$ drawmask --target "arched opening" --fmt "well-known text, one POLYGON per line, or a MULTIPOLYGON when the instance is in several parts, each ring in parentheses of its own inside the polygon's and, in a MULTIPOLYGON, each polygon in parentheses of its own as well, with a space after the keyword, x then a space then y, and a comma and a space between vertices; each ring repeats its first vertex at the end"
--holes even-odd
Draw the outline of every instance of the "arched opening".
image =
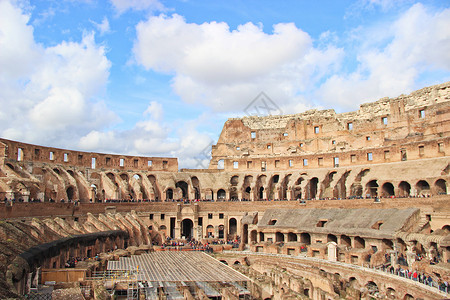
POLYGON ((382 185, 382 197, 388 197, 393 196, 395 195, 394 191, 394 187, 392 183, 388 182, 387 182, 382 185))
POLYGON ((297 242, 297 235, 295 233, 289 232, 288 235, 288 242, 297 242))
POLYGON ((206 229, 207 233, 206 233, 208 238, 214 238, 214 229, 213 225, 208 225, 206 229))
POLYGON ((198 178, 195 176, 194 175, 191 179, 192 187, 193 185, 194 194, 194 198, 197 199, 201 199, 200 188, 200 184, 198 178))
POLYGON ((193 236, 193 221, 189 219, 184 219, 181 223, 181 232, 183 237, 187 239, 191 239, 193 236))
POLYGON ((150 182, 151 183, 154 196, 154 200, 159 201, 161 198, 160 191, 157 185, 156 179, 157 178, 153 175, 146 176, 150 182))
POLYGON ((276 237, 276 242, 284 242, 284 234, 279 232, 276 232, 276 234, 275 239, 276 237))
POLYGON ((354 248, 359 248, 364 249, 365 247, 365 240, 362 238, 358 236, 357 235, 354 239, 354 248))
POLYGON ((370 295, 374 295, 379 293, 379 289, 376 283, 372 281, 370 281, 365 285, 367 286, 365 286, 368 291, 368 292, 370 295))
POLYGON ((224 189, 219 189, 217 192, 217 199, 220 200, 225 200, 226 198, 226 193, 224 189))
POLYGON ((218 231, 219 235, 219 238, 224 238, 224 225, 219 225, 219 233, 218 231))
POLYGON ((250 194, 251 192, 251 185, 253 180, 253 176, 249 175, 244 177, 244 183, 242 189, 243 193, 242 197, 245 199, 249 199, 251 198, 250 194))
POLYGON ((317 177, 313 177, 309 182, 309 193, 308 197, 309 199, 313 199, 317 197, 318 186, 318 182, 319 182, 317 177))
POLYGON ((264 199, 264 187, 260 187, 259 190, 259 199, 264 199))
POLYGON ((187 199, 188 197, 188 184, 184 181, 178 181, 175 185, 176 188, 180 188, 182 192, 182 197, 183 199, 187 199))
POLYGON ((394 289, 390 287, 386 289, 386 295, 388 299, 396 299, 396 294, 395 289, 394 289))
POLYGON ((128 178, 129 178, 127 174, 124 173, 120 175, 120 177, 123 181, 128 182, 128 178))
POLYGON ((350 237, 349 237, 346 235, 341 235, 341 240, 340 238, 341 245, 348 246, 346 247, 351 247, 351 241, 350 237))
POLYGON ((60 175, 60 170, 58 168, 54 168, 53 170, 56 174, 60 175))
POLYGON ((70 201, 74 200, 75 192, 73 187, 71 186, 69 186, 66 190, 67 197, 69 201, 70 201))
POLYGON ((392 241, 387 239, 383 239, 382 242, 383 248, 386 250, 393 250, 393 243, 392 241))
POLYGON ((173 189, 170 188, 166 190, 166 199, 169 200, 173 200, 173 189))
POLYGON ((226 265, 228 265, 227 261, 223 260, 221 260, 219 261, 226 265))
POLYGON ((332 234, 328 234, 327 237, 327 242, 333 242, 337 243, 337 238, 336 236, 332 234))
POLYGON ((229 221, 229 231, 228 229, 229 236, 231 239, 235 238, 237 231, 237 220, 234 218, 230 218, 229 221))
POLYGON ((167 234, 167 227, 164 225, 162 225, 159 227, 159 231, 165 235, 167 234))
POLYGON ((239 181, 239 176, 235 175, 236 176, 232 176, 230 180, 231 187, 232 186, 237 186, 239 181))
POLYGON ((259 238, 260 242, 264 242, 265 241, 265 237, 264 232, 259 232, 259 238))
POLYGON ((250 234, 250 241, 256 243, 257 241, 257 232, 256 230, 252 230, 250 234))
POLYGON ((422 195, 430 195, 430 187, 427 181, 423 180, 419 180, 416 185, 417 195, 421 196, 422 195))
POLYGON ((401 181, 398 187, 399 189, 398 196, 401 197, 409 197, 410 195, 411 185, 407 182, 405 181, 401 181))
POLYGON ((113 173, 110 172, 105 175, 113 182, 115 182, 115 177, 113 173))
POLYGON ((71 170, 67 170, 67 172, 70 176, 75 177, 74 172, 71 170))
POLYGON ((404 295, 403 300, 414 300, 414 297, 413 296, 409 294, 405 294, 405 297, 404 295))
POLYGON ((378 195, 378 190, 379 184, 378 186, 377 180, 370 180, 366 185, 366 195, 372 198, 377 197, 378 195))
POLYGON ((311 243, 311 237, 309 233, 301 233, 300 236, 300 242, 305 244, 310 245, 311 243))
POLYGON ((435 182, 435 184, 436 194, 441 195, 445 195, 447 194, 447 190, 446 181, 442 179, 440 179, 435 182))
POLYGON ((238 261, 236 261, 235 260, 234 265, 240 265, 242 264, 238 261))

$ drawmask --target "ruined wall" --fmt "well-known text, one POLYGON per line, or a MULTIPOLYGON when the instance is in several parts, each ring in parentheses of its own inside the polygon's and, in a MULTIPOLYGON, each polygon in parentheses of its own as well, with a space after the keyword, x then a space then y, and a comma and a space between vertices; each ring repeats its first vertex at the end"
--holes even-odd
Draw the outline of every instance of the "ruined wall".
POLYGON ((300 169, 354 165, 391 162, 445 156, 449 146, 450 116, 449 102, 450 98, 450 82, 422 89, 407 96, 403 95, 393 99, 384 98, 376 102, 361 105, 359 111, 337 114, 332 110, 313 110, 298 114, 292 115, 257 117, 247 117, 236 119, 229 119, 225 124, 217 144, 213 146, 210 169, 216 169, 219 161, 223 159, 225 171, 254 171, 300 169))

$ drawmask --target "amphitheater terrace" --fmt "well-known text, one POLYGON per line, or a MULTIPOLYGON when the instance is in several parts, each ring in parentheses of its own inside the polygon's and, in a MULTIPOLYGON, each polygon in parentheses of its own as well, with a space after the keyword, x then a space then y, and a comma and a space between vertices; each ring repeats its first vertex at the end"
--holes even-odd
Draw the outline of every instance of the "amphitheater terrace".
POLYGON ((338 114, 331 110, 313 110, 293 115, 235 118, 227 119, 216 145, 212 145, 212 157, 208 169, 179 169, 177 158, 143 157, 77 151, 30 144, 0 138, 0 298, 30 298, 34 295, 68 295, 77 299, 107 299, 114 295, 120 299, 156 298, 207 299, 439 299, 449 298, 450 264, 450 81, 391 99, 387 98, 361 105, 357 111, 338 114))

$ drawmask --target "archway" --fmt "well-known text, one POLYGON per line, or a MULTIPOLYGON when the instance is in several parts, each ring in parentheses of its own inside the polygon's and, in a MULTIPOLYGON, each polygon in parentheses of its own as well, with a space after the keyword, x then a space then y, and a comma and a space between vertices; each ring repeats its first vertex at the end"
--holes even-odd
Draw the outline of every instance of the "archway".
POLYGON ((351 240, 349 236, 345 235, 341 235, 341 237, 340 241, 341 245, 344 245, 348 247, 351 247, 351 240))
POLYGON ((365 240, 362 238, 358 236, 357 235, 354 239, 354 242, 355 248, 360 248, 364 249, 365 247, 365 240))
POLYGON ((182 197, 183 199, 187 199, 189 194, 188 193, 188 184, 184 181, 178 181, 175 185, 176 188, 180 188, 182 192, 182 197))
POLYGON ((166 200, 173 200, 173 189, 170 188, 166 190, 166 200))
POLYGON ((337 238, 336 236, 332 234, 328 234, 327 238, 327 242, 335 242, 337 245, 337 238))
POLYGON ((219 238, 224 238, 224 225, 219 225, 219 233, 218 231, 219 235, 219 238))
POLYGON ((411 185, 407 182, 405 181, 401 181, 398 187, 399 189, 398 196, 401 197, 409 197, 410 195, 411 185))
POLYGON ((66 193, 67 195, 68 201, 70 201, 74 200, 75 192, 73 187, 71 186, 70 186, 66 189, 66 193))
POLYGON ((429 195, 430 193, 430 187, 427 181, 423 180, 419 180, 416 185, 417 195, 429 195))
POLYGON ((193 236, 193 221, 190 219, 184 219, 181 223, 181 233, 183 237, 187 239, 191 239, 193 236))
POLYGON ((276 238, 276 242, 284 242, 284 234, 280 232, 276 232, 276 236, 275 236, 276 238))
POLYGON ((370 295, 374 295, 379 293, 379 289, 376 283, 372 281, 369 281, 366 285, 366 287, 370 295))
POLYGON ((229 221, 229 230, 228 230, 230 238, 234 238, 237 232, 237 220, 234 218, 230 218, 229 221))
POLYGON ((219 189, 217 193, 217 199, 220 200, 225 200, 226 198, 226 193, 224 189, 219 189))
POLYGON ((366 185, 366 195, 372 198, 377 197, 378 195, 378 190, 379 184, 378 186, 377 180, 370 180, 366 185))
POLYGON ((297 235, 295 233, 289 232, 288 235, 288 242, 296 242, 297 240, 297 235))
POLYGON ((442 179, 440 179, 435 182, 435 186, 436 194, 441 195, 445 195, 447 194, 447 190, 446 181, 442 179))
POLYGON ((395 195, 394 191, 394 187, 392 183, 388 182, 387 182, 382 185, 382 195, 383 197, 387 197, 394 196, 395 195))
POLYGON ((313 199, 317 197, 318 185, 319 180, 318 179, 316 176, 309 181, 309 188, 308 190, 309 194, 307 198, 309 199, 313 199))
POLYGON ((206 229, 207 233, 207 237, 209 238, 213 238, 214 236, 214 227, 212 225, 208 225, 206 229))
POLYGON ((300 242, 303 243, 307 244, 307 245, 311 244, 311 237, 309 233, 301 233, 300 238, 300 242))

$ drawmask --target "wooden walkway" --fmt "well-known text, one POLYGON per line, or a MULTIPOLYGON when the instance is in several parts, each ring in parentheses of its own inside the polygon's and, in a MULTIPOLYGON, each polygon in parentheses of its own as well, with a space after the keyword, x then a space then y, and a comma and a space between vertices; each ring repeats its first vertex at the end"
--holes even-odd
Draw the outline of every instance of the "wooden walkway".
POLYGON ((128 271, 132 273, 138 274, 140 281, 155 282, 159 281, 166 282, 235 282, 250 281, 250 279, 237 271, 202 252, 158 251, 140 255, 134 255, 130 257, 122 257, 117 261, 108 261, 107 271, 128 271))

